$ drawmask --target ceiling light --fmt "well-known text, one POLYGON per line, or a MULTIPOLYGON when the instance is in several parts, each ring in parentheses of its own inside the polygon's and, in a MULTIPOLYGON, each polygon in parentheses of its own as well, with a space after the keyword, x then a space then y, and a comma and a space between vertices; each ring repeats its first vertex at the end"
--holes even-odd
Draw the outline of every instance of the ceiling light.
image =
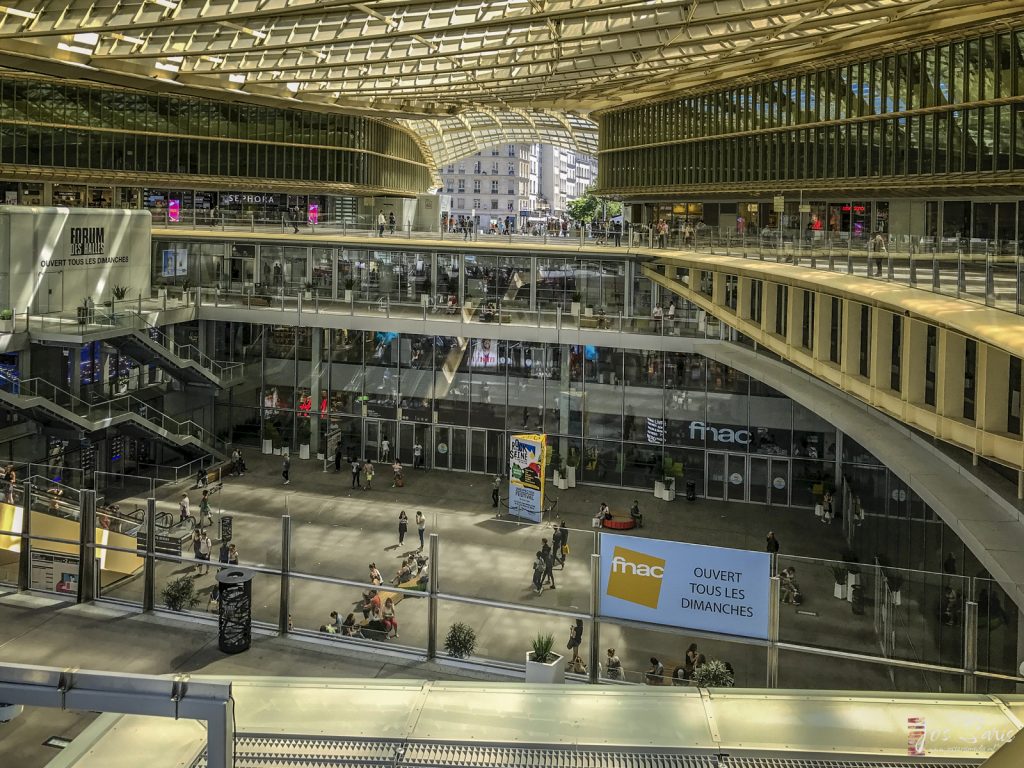
POLYGON ((38 15, 33 12, 4 6, 0 6, 0 13, 3 13, 28 19, 35 19, 38 15))
POLYGON ((300 90, 301 84, 297 82, 290 82, 286 84, 287 89, 293 93, 295 93, 300 90))
POLYGON ((99 34, 92 32, 87 32, 85 33, 78 33, 73 35, 73 42, 85 45, 95 46, 99 40, 99 34))
POLYGON ((63 42, 58 42, 57 49, 87 56, 91 56, 93 53, 93 49, 80 46, 71 45, 63 42))
POLYGON ((178 5, 177 0, 150 0, 155 4, 173 10, 177 9, 178 5))
POLYGON ((180 71, 180 67, 174 64, 167 64, 159 61, 154 64, 155 69, 177 73, 180 71))
POLYGON ((229 74, 229 81, 234 83, 243 84, 246 82, 246 75, 242 74, 229 74))

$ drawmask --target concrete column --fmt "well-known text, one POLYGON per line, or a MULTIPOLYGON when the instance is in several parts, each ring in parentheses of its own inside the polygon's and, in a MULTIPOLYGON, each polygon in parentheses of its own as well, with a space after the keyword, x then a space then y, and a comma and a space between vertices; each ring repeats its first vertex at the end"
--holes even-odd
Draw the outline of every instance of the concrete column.
POLYGON ((814 326, 812 337, 812 355, 816 361, 829 361, 830 347, 830 326, 832 314, 832 304, 831 297, 825 294, 817 294, 814 298, 814 306, 813 310, 814 326))
POLYGON ((326 420, 321 418, 321 404, 325 396, 326 380, 325 365, 322 361, 324 357, 323 353, 327 337, 323 328, 312 328, 310 374, 308 387, 311 394, 312 405, 310 413, 310 455, 314 458, 320 451, 322 422, 326 420))
POLYGON ((964 356, 966 339, 961 335, 940 329, 937 359, 936 398, 936 412, 945 417, 960 419, 963 415, 964 378, 965 364, 964 356))
POLYGON ((750 297, 752 289, 752 279, 740 276, 738 280, 737 289, 737 316, 742 319, 747 320, 751 320, 750 307, 750 297))
POLYGON ((799 348, 802 336, 803 291, 787 285, 785 289, 788 293, 788 301, 786 342, 789 346, 799 348))
POLYGON ((776 317, 778 296, 777 291, 777 284, 765 281, 763 287, 762 310, 762 328, 768 333, 772 335, 777 335, 776 330, 776 317))
POLYGON ((884 310, 873 308, 872 328, 871 326, 872 336, 870 347, 871 362, 869 379, 872 387, 883 390, 890 390, 890 386, 892 331, 892 322, 893 314, 884 310))
POLYGON ((841 347, 839 364, 842 373, 848 376, 859 376, 859 356, 861 336, 860 315, 863 306, 858 302, 842 299, 843 314, 840 327, 841 347))
POLYGON ((915 405, 925 405, 925 389, 927 346, 927 324, 910 318, 904 318, 902 367, 901 374, 904 399, 908 402, 915 405))
POLYGON ((1007 353, 983 343, 977 343, 975 394, 975 423, 987 432, 1006 433, 1008 417, 1009 357, 1007 353))

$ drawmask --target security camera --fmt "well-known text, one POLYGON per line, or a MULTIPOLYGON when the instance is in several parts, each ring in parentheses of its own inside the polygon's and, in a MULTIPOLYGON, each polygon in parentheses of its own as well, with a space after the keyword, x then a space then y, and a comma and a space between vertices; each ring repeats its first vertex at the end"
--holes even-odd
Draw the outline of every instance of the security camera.
POLYGON ((24 708, 23 705, 17 704, 12 704, 0 703, 0 724, 7 723, 22 714, 24 708))

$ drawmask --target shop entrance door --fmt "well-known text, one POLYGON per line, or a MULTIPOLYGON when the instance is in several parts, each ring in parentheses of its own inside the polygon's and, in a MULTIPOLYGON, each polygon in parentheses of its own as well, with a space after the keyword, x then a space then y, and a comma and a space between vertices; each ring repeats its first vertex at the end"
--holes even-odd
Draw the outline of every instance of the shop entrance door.
POLYGON ((749 472, 748 501, 763 504, 769 503, 770 472, 769 468, 770 460, 767 456, 751 455, 749 459, 749 472))
POLYGON ((470 471, 483 473, 487 471, 487 430, 481 429, 471 429, 470 471))
POLYGON ((771 481, 769 489, 769 503, 774 506, 789 506, 790 466, 790 459, 770 458, 770 475, 771 481))
POLYGON ((726 454, 727 462, 727 470, 725 488, 725 500, 742 501, 746 499, 746 485, 748 476, 747 465, 747 456, 738 454, 726 454))
POLYGON ((381 436, 381 422, 376 419, 364 419, 363 424, 362 458, 371 461, 376 462, 378 458, 381 436))
POLYGON ((726 476, 726 454, 717 452, 707 451, 707 485, 705 497, 709 499, 715 499, 722 500, 726 498, 725 494, 726 476))
POLYGON ((435 426, 433 429, 433 443, 431 452, 433 468, 442 469, 451 469, 451 464, 450 448, 451 446, 451 428, 446 426, 435 426))
POLYGON ((450 452, 451 460, 451 469, 460 471, 464 471, 468 469, 469 456, 469 447, 468 443, 470 430, 459 427, 451 427, 451 448, 450 452))

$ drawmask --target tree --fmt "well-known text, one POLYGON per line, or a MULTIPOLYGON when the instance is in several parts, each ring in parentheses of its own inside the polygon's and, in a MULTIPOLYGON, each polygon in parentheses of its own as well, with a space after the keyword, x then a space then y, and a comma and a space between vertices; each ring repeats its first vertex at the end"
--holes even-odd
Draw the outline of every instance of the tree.
POLYGON ((620 202, 609 201, 596 197, 588 190, 583 196, 567 203, 567 212, 570 218, 576 221, 585 223, 602 218, 610 219, 621 214, 622 207, 620 202))

